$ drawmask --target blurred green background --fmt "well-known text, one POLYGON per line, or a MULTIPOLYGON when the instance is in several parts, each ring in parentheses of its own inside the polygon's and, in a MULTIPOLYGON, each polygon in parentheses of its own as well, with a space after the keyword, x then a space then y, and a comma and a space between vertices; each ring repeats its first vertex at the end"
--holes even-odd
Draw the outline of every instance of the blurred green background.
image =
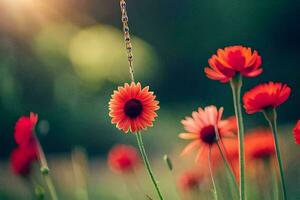
MULTIPOLYGON (((85 147, 88 155, 94 158, 105 159, 107 151, 116 143, 135 143, 134 136, 121 134, 110 122, 108 115, 108 102, 113 90, 125 82, 130 82, 120 20, 119 0, 51 0, 0 0, 0 7, 0 158, 4 164, 15 145, 13 138, 13 126, 20 115, 27 115, 31 111, 38 113, 40 121, 38 128, 41 142, 47 154, 54 155, 68 155, 75 146, 85 147)), ((245 79, 244 90, 249 89, 258 83, 271 80, 284 82, 292 87, 292 94, 289 100, 279 108, 279 124, 288 126, 284 134, 288 135, 287 142, 292 144, 291 126, 299 117, 300 95, 299 57, 300 33, 300 3, 292 0, 243 0, 204 0, 200 1, 190 0, 155 1, 147 0, 127 0, 130 30, 133 37, 133 48, 136 77, 143 85, 150 85, 160 102, 159 118, 145 136, 146 145, 151 153, 159 158, 165 153, 171 152, 179 145, 181 147, 186 143, 179 140, 177 135, 182 129, 179 121, 198 107, 212 104, 225 107, 225 116, 233 115, 233 109, 229 85, 210 80, 204 74, 203 70, 210 56, 219 48, 230 45, 240 44, 257 49, 263 59, 264 73, 257 78, 245 79)), ((245 116, 247 129, 258 125, 267 125, 261 115, 245 116)), ((295 195, 300 198, 300 192, 296 190, 295 195)), ((295 151, 293 156, 299 156, 299 152, 295 151)))

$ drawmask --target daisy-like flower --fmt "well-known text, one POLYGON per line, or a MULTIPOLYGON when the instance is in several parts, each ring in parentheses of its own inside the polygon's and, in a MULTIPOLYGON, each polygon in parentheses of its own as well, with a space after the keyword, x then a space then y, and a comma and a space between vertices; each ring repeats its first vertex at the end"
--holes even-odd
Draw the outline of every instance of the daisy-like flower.
POLYGON ((295 143, 300 145, 300 120, 299 120, 293 130, 294 135, 295 143))
POLYGON ((156 116, 158 115, 154 112, 159 109, 159 102, 155 100, 156 96, 150 91, 148 86, 142 89, 140 83, 135 84, 133 81, 130 85, 126 83, 123 87, 118 87, 118 90, 114 92, 111 99, 109 103, 109 110, 110 110, 109 114, 112 119, 111 122, 117 126, 117 128, 127 133, 129 131, 135 133, 147 128, 153 126, 153 122, 156 116))
POLYGON ((285 102, 288 98, 290 96, 291 90, 286 84, 281 83, 269 82, 270 83, 261 84, 255 87, 249 91, 244 94, 243 99, 244 108, 248 114, 252 114, 258 112, 271 108, 275 108, 285 102))
POLYGON ((263 129, 261 128, 252 131, 245 135, 245 152, 247 157, 251 160, 255 160, 259 159, 263 160, 268 159, 275 155, 275 149, 273 136, 271 130, 267 129, 263 129))
POLYGON ((31 167, 34 161, 35 162, 37 160, 38 156, 37 144, 36 144, 35 140, 31 139, 26 145, 23 145, 19 146, 12 152, 10 160, 10 165, 12 172, 16 174, 17 175, 25 176, 29 175, 31 171, 31 167))
POLYGON ((180 189, 184 192, 188 192, 191 191, 196 190, 200 187, 199 186, 203 180, 203 176, 198 172, 194 171, 190 170, 192 171, 187 171, 181 174, 178 180, 178 185, 180 189))
POLYGON ((108 155, 108 164, 111 170, 118 173, 127 173, 131 172, 139 165, 140 161, 140 159, 137 151, 134 147, 127 145, 117 145, 111 149, 108 155))
POLYGON ((20 117, 17 122, 15 126, 14 136, 15 140, 18 145, 26 144, 31 140, 33 133, 35 127, 38 120, 38 115, 31 112, 29 117, 25 116, 20 117))
POLYGON ((229 81, 238 73, 246 77, 255 77, 262 73, 263 69, 260 67, 262 63, 261 57, 260 57, 255 49, 252 53, 251 48, 240 46, 230 46, 223 49, 218 49, 216 54, 211 57, 208 62, 210 66, 205 68, 205 72, 208 78, 219 81, 225 83, 229 81))
POLYGON ((192 117, 187 117, 180 122, 184 125, 184 128, 187 132, 179 134, 179 138, 190 140, 194 140, 185 147, 181 154, 184 155, 188 153, 194 149, 198 149, 198 153, 196 159, 198 161, 204 161, 210 148, 214 147, 217 141, 218 134, 220 138, 232 137, 236 135, 234 133, 232 130, 233 125, 229 122, 236 122, 233 120, 221 120, 223 111, 223 108, 218 109, 214 106, 208 106, 203 109, 199 108, 197 112, 195 110, 192 114, 192 117), (215 132, 218 130, 218 133, 215 132))

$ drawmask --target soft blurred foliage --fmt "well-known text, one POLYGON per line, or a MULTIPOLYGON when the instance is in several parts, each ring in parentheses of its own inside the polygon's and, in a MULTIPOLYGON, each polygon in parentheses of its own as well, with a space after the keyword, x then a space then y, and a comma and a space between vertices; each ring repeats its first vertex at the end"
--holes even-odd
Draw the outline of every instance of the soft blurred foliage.
MULTIPOLYGON (((97 183, 91 187, 91 194, 102 199, 128 199, 120 197, 112 197, 109 189, 101 190, 101 183, 114 185, 118 178, 102 176, 103 172, 97 160, 104 159, 109 148, 116 143, 135 143, 134 136, 121 134, 110 122, 108 115, 108 102, 113 90, 125 82, 130 82, 120 20, 119 1, 89 0, 0 0, 0 121, 1 128, 0 157, 3 162, 0 166, 0 191, 9 188, 7 158, 15 146, 12 135, 15 122, 20 115, 27 115, 31 111, 38 113, 40 121, 37 130, 42 144, 47 154, 65 155, 66 160, 53 157, 59 163, 64 162, 68 163, 72 149, 76 146, 82 146, 97 164, 93 165, 90 173, 98 175, 90 177, 97 183)), ((136 78, 146 85, 150 85, 160 101, 161 109, 154 127, 145 134, 145 141, 151 155, 157 155, 159 165, 163 164, 162 155, 173 151, 176 146, 181 147, 185 144, 178 139, 177 135, 182 129, 179 121, 198 107, 213 104, 225 107, 225 115, 229 116, 233 114, 232 100, 229 86, 207 79, 203 71, 209 57, 219 48, 230 45, 241 44, 257 49, 263 59, 264 73, 257 78, 245 79, 244 90, 248 89, 260 82, 272 80, 285 82, 292 87, 292 96, 279 110, 279 125, 294 124, 299 117, 300 88, 298 63, 300 39, 300 3, 292 0, 243 0, 204 0, 200 1, 188 0, 159 1, 143 0, 128 0, 128 10, 130 31, 133 35, 133 49, 136 78)), ((296 157, 300 155, 297 148, 292 148, 293 152, 289 153, 289 163, 288 180, 294 199, 300 198, 300 193, 295 185, 299 180, 299 169, 296 173, 296 157)), ((247 128, 266 125, 262 115, 245 116, 247 128)), ((289 136, 284 138, 287 144, 294 146, 291 135, 291 125, 281 133, 289 136)), ((60 174, 70 172, 63 164, 58 164, 55 173, 60 174)), ((0 199, 21 198, 15 194, 6 194, 10 197, 0 196, 0 199)), ((63 188, 72 192, 73 188, 63 188)))

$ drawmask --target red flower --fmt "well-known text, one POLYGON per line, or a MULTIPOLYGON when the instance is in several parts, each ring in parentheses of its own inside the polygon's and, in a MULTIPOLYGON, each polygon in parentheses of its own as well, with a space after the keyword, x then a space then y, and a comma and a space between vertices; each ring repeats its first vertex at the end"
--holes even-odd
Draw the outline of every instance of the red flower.
POLYGON ((131 172, 139 165, 140 161, 140 159, 136 149, 134 147, 127 145, 117 145, 111 149, 108 155, 108 164, 111 170, 115 172, 122 173, 126 173, 131 172))
POLYGON ((275 108, 286 101, 291 93, 291 89, 286 84, 270 82, 269 83, 261 84, 255 87, 249 91, 245 93, 243 97, 243 101, 244 107, 247 113, 251 114, 262 111, 265 109, 270 108, 275 108))
POLYGON ((275 149, 273 136, 271 130, 267 129, 258 129, 252 131, 245 136, 245 153, 248 158, 253 160, 254 159, 267 159, 275 155, 275 149))
POLYGON ((262 73, 263 69, 259 67, 263 64, 261 58, 255 50, 252 53, 251 48, 240 46, 230 46, 223 49, 218 49, 217 54, 212 56, 208 62, 210 66, 205 68, 205 72, 208 78, 215 80, 218 80, 223 83, 230 81, 237 73, 239 73, 247 77, 253 77, 257 76, 262 73))
POLYGON ((15 126, 14 137, 17 144, 20 145, 28 143, 31 140, 35 126, 38 120, 38 115, 31 112, 30 115, 30 117, 24 116, 20 117, 15 126))
POLYGON ((299 120, 296 125, 294 129, 293 129, 295 141, 296 144, 300 144, 300 120, 299 120))
POLYGON ((223 111, 223 108, 218 109, 214 106, 208 106, 203 109, 201 108, 198 109, 198 112, 193 112, 191 117, 186 117, 186 119, 181 121, 184 127, 187 132, 179 135, 180 138, 194 141, 188 144, 182 152, 182 156, 188 153, 192 150, 198 148, 198 154, 196 160, 200 162, 207 160, 208 152, 210 148, 215 147, 215 142, 216 144, 217 140, 216 126, 220 137, 225 139, 227 137, 233 137, 235 136, 234 132, 231 128, 236 126, 236 122, 233 120, 221 120, 223 111))
POLYGON ((37 144, 36 144, 35 140, 30 140, 30 142, 25 145, 22 145, 18 147, 13 151, 11 155, 10 162, 11 170, 17 175, 19 175, 26 176, 30 174, 31 166, 33 162, 37 160, 38 156, 37 144))
POLYGON ((191 191, 196 189, 197 190, 199 186, 203 179, 203 176, 198 173, 199 172, 193 171, 186 171, 179 177, 178 181, 178 185, 180 189, 184 192, 186 192, 191 191))
POLYGON ((153 126, 153 122, 156 116, 158 115, 154 112, 159 109, 159 102, 155 100, 155 96, 152 91, 151 93, 148 86, 142 89, 140 83, 136 84, 132 82, 130 86, 127 82, 123 87, 118 87, 118 91, 114 91, 114 93, 109 103, 109 110, 110 110, 109 114, 112 118, 111 122, 117 126, 117 128, 123 130, 126 134, 129 130, 133 133, 138 132, 148 127, 153 126))

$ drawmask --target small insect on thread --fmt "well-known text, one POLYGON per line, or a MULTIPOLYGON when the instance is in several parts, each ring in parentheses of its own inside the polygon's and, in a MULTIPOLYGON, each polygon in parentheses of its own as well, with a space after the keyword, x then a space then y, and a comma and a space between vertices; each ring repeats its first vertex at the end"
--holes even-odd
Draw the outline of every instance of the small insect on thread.
POLYGON ((130 34, 129 32, 128 19, 126 7, 126 3, 125 0, 120 0, 120 5, 122 17, 121 18, 123 25, 123 29, 125 45, 127 53, 127 56, 129 64, 129 68, 131 77, 131 81, 134 82, 134 77, 133 62, 133 58, 132 47, 130 34))

